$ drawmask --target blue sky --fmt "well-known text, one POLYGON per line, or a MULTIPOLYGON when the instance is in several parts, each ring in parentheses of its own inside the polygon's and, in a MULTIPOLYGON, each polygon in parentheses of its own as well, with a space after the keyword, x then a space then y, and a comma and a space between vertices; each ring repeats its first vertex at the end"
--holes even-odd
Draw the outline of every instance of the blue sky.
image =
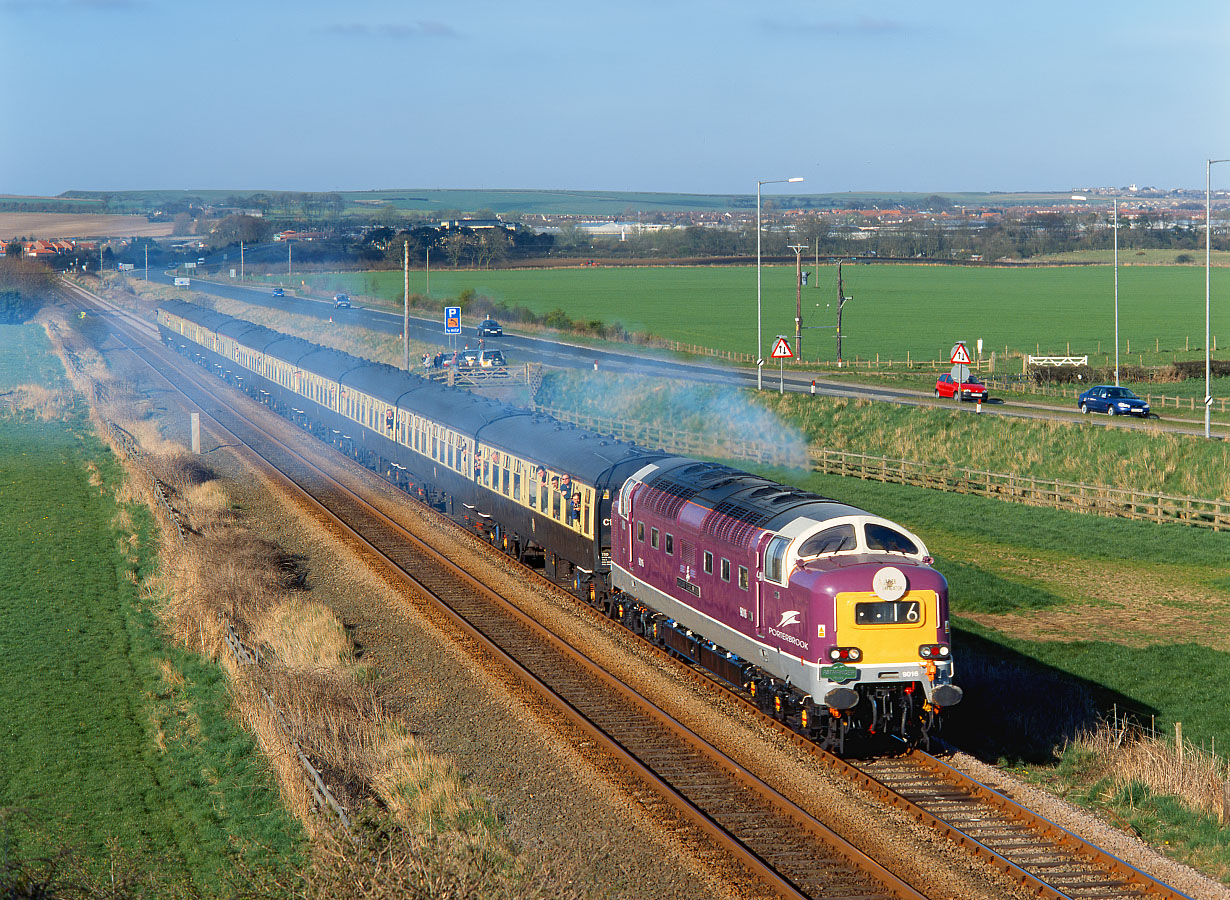
POLYGON ((684 0, 393 2, 386 0, 191 3, 166 0, 0 0, 0 75, 6 87, 0 142, 0 193, 53 194, 70 189, 196 188, 318 190, 385 188, 546 188, 754 194, 756 180, 803 175, 800 192, 1058 190, 1095 185, 1203 188, 1205 158, 1230 156, 1230 4, 1222 0, 1052 2, 743 2, 684 0))

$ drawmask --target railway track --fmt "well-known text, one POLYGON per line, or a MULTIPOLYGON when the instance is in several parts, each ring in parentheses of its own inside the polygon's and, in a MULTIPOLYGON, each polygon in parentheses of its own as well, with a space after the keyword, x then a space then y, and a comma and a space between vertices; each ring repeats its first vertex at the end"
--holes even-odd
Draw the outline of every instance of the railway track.
MULTIPOLYGON (((830 830, 806 809, 806 798, 792 799, 694 733, 574 647, 549 632, 513 604, 481 584, 287 446, 269 436, 253 418, 231 412, 222 386, 211 378, 191 380, 191 400, 265 458, 343 528, 379 553, 424 595, 434 598, 457 625, 637 776, 653 792, 643 802, 649 814, 668 809, 705 834, 780 897, 923 897, 830 830)), ((927 754, 908 752, 895 757, 851 763, 833 757, 796 735, 792 735, 818 762, 944 834, 1038 897, 1100 900, 1147 897, 1184 898, 1182 894, 1029 811, 1005 795, 975 781, 927 754)), ((174 358, 176 367, 196 375, 187 361, 174 358)), ((785 728, 765 715, 766 727, 785 728)))
MULTIPOLYGON (((171 361, 188 383, 173 385, 211 419, 267 462, 279 475, 307 497, 346 534, 380 556, 426 599, 436 604, 463 630, 535 692, 634 774, 648 789, 639 799, 649 816, 669 811, 708 837, 776 896, 795 898, 845 898, 925 900, 924 896, 584 654, 537 623, 512 602, 493 591, 262 428, 255 418, 233 409, 222 393, 230 389, 194 371, 189 362, 172 357, 171 361)), ((144 359, 148 349, 133 341, 129 348, 144 359)))

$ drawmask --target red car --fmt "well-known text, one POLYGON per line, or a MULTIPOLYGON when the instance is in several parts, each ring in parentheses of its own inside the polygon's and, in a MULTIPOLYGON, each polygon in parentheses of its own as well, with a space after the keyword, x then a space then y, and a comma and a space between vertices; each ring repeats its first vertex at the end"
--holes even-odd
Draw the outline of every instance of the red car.
MULTIPOLYGON (((961 400, 987 401, 988 397, 987 388, 976 377, 971 375, 968 379, 960 384, 961 400)), ((958 389, 958 382, 949 374, 943 374, 937 380, 934 392, 936 398, 953 398, 958 389)))

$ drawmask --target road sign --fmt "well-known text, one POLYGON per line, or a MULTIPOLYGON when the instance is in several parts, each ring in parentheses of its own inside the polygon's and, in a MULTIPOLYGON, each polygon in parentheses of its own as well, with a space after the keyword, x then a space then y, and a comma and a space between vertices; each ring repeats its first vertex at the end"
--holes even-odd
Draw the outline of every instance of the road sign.
POLYGON ((461 334, 461 321, 460 317, 461 307, 445 307, 445 334, 457 335, 461 334))
POLYGON ((969 365, 972 361, 964 342, 958 342, 953 348, 950 362, 955 365, 969 365))
POLYGON ((964 383, 970 380, 971 371, 968 366, 958 364, 951 367, 950 374, 954 381, 964 383))
POLYGON ((787 340, 784 336, 778 336, 772 350, 771 358, 778 359, 793 358, 793 353, 787 340))

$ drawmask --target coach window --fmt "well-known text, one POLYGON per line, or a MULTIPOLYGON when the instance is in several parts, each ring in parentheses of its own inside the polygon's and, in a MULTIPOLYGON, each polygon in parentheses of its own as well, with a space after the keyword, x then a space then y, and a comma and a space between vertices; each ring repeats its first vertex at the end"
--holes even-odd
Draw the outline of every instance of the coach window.
POLYGON ((651 527, 651 538, 650 542, 653 549, 658 549, 659 545, 659 530, 655 527, 651 527))
POLYGON ((582 507, 581 512, 581 524, 583 533, 587 536, 592 537, 594 533, 592 512, 594 508, 593 500, 594 498, 594 492, 589 489, 583 489, 581 492, 582 507))
POLYGON ((730 561, 723 557, 720 561, 720 576, 723 581, 728 582, 730 581, 730 561))
POLYGON ((669 533, 665 534, 664 550, 667 555, 673 555, 673 535, 669 533))
POLYGON ((507 496, 511 496, 511 471, 508 464, 508 459, 506 455, 504 459, 505 465, 503 469, 502 488, 502 492, 507 496))
POLYGON ((704 551, 703 558, 703 571, 708 574, 713 574, 713 554, 709 551, 704 551))
POLYGON ((738 585, 743 590, 748 590, 749 582, 749 569, 745 566, 738 566, 738 585))
POLYGON ((520 460, 517 460, 513 471, 512 480, 512 500, 521 501, 521 474, 522 464, 520 460))

